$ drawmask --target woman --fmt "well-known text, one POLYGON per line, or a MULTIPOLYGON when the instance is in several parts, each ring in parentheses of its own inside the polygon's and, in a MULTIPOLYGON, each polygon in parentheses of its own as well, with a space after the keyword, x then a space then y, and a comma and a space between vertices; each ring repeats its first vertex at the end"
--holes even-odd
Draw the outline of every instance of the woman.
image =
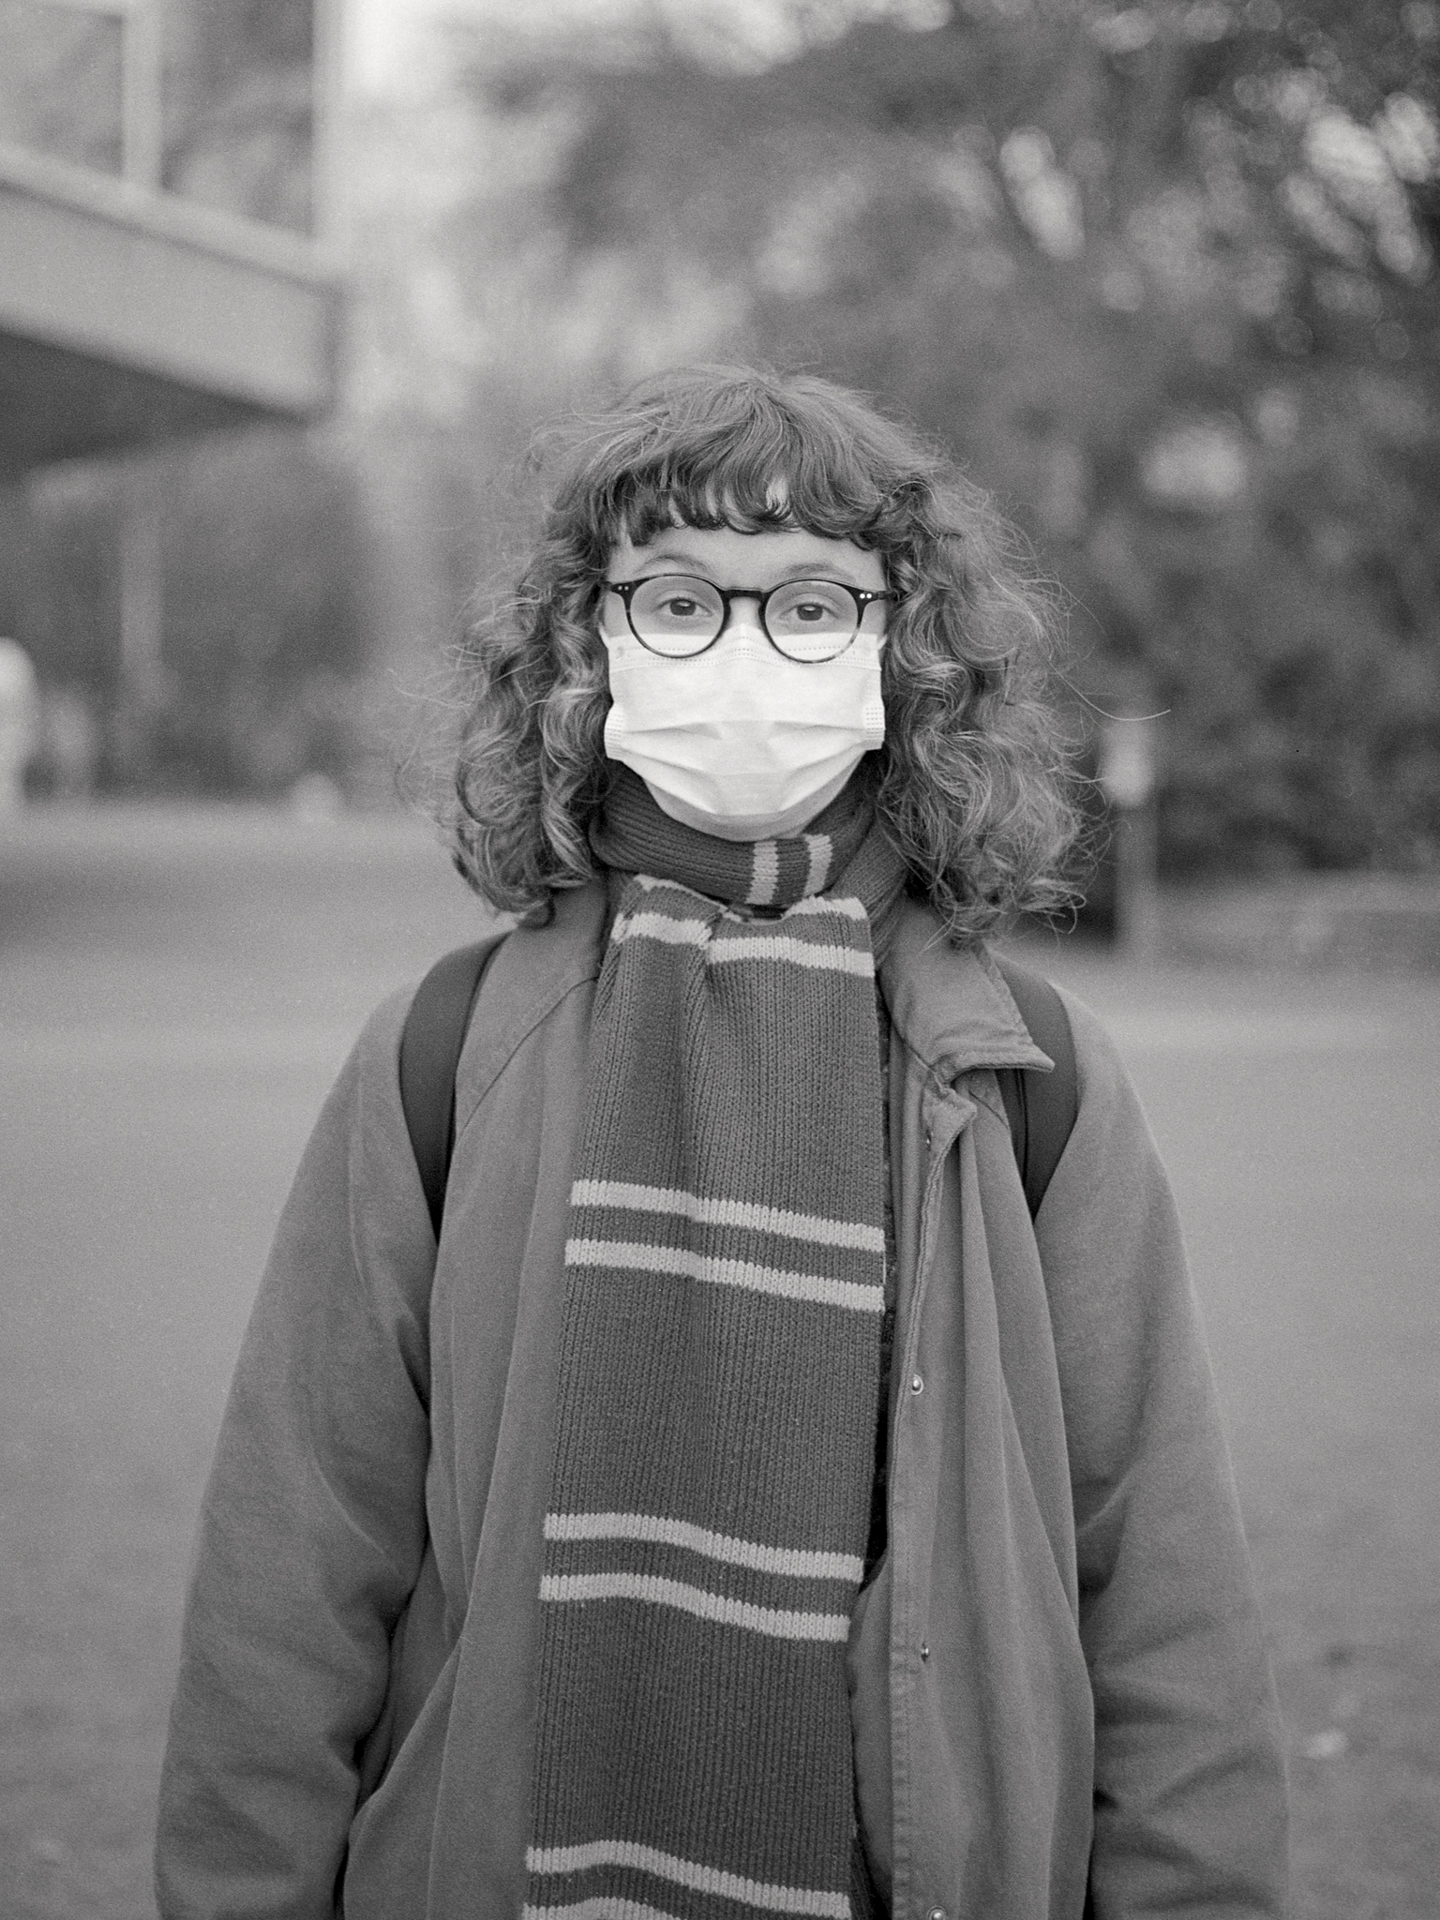
POLYGON ((920 1915, 935 1920, 1280 1914, 1285 1818, 1277 1725, 1234 1496, 1169 1191, 1132 1092, 1093 1016, 1070 999, 1079 1111, 1032 1222, 999 1088, 1006 1073, 1047 1068, 983 942, 1011 913, 1056 902, 1072 822, 1041 682, 1045 628, 982 498, 912 436, 826 381, 707 369, 657 379, 584 430, 509 612, 478 636, 453 831, 459 865, 484 899, 525 916, 490 956, 455 1081, 455 1142, 437 1252, 398 1090, 407 994, 378 1011, 342 1074, 304 1157, 242 1352, 204 1510, 162 1797, 157 1879, 166 1920, 203 1915, 571 1916, 920 1915))

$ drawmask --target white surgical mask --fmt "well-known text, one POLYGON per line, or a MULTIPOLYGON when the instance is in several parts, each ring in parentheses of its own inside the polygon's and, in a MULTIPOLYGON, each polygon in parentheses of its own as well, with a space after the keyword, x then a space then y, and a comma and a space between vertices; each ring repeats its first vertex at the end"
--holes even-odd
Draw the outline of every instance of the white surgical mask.
POLYGON ((657 657, 629 635, 605 635, 612 702, 603 733, 606 752, 642 777, 659 805, 672 819, 731 841, 767 838, 798 832, 838 794, 865 753, 880 746, 885 736, 880 674, 881 637, 863 630, 833 662, 803 663, 787 660, 760 633, 732 628, 706 653, 683 659, 657 657))

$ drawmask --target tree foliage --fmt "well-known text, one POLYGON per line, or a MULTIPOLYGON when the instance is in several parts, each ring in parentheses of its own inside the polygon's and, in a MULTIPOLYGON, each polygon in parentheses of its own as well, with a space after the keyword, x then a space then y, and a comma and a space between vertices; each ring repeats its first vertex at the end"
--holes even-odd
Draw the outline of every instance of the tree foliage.
POLYGON ((1150 699, 1169 714, 1162 838, 1172 869, 1251 863, 1426 865, 1440 861, 1440 464, 1437 455, 1438 13, 1433 5, 1148 0, 1120 11, 1058 0, 972 0, 929 31, 873 20, 768 65, 705 58, 661 25, 625 45, 490 40, 471 49, 471 97, 519 145, 548 129, 552 164, 449 232, 456 279, 483 313, 482 260, 508 217, 518 263, 538 232, 550 240, 539 272, 556 356, 559 315, 583 315, 586 367, 618 379, 680 351, 745 351, 834 373, 902 408, 941 436, 1027 527, 1069 596, 1085 697, 1150 699))

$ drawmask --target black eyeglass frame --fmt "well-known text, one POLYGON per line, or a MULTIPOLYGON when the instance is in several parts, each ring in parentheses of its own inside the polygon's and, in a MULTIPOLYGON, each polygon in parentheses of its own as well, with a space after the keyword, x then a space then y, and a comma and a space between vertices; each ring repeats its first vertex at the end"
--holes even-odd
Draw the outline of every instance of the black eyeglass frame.
POLYGON ((615 593, 622 601, 631 633, 642 647, 663 659, 696 659, 719 642, 730 623, 730 604, 735 598, 755 599, 761 628, 768 642, 785 658, 798 665, 827 664, 841 656, 854 642, 869 606, 876 602, 894 602, 898 597, 892 590, 865 590, 818 575, 778 582, 769 589, 724 589, 700 575, 665 573, 620 582, 605 580, 603 590, 615 593), (640 587, 662 579, 702 581, 722 600, 722 619, 717 633, 703 646, 688 654, 665 654, 645 640, 636 629, 631 612, 631 598, 640 587), (773 594, 811 581, 848 592, 857 607, 855 627, 843 646, 823 660, 806 661, 786 652, 768 628, 767 609, 773 594))

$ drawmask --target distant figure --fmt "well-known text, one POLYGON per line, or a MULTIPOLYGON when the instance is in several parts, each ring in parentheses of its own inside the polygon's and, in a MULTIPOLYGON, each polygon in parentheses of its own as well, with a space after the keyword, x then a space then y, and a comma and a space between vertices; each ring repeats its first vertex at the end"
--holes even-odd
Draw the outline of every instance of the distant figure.
POLYGON ((0 810, 21 807, 25 800, 24 774, 37 742, 39 703, 37 675, 27 652, 13 639, 0 637, 0 810))

